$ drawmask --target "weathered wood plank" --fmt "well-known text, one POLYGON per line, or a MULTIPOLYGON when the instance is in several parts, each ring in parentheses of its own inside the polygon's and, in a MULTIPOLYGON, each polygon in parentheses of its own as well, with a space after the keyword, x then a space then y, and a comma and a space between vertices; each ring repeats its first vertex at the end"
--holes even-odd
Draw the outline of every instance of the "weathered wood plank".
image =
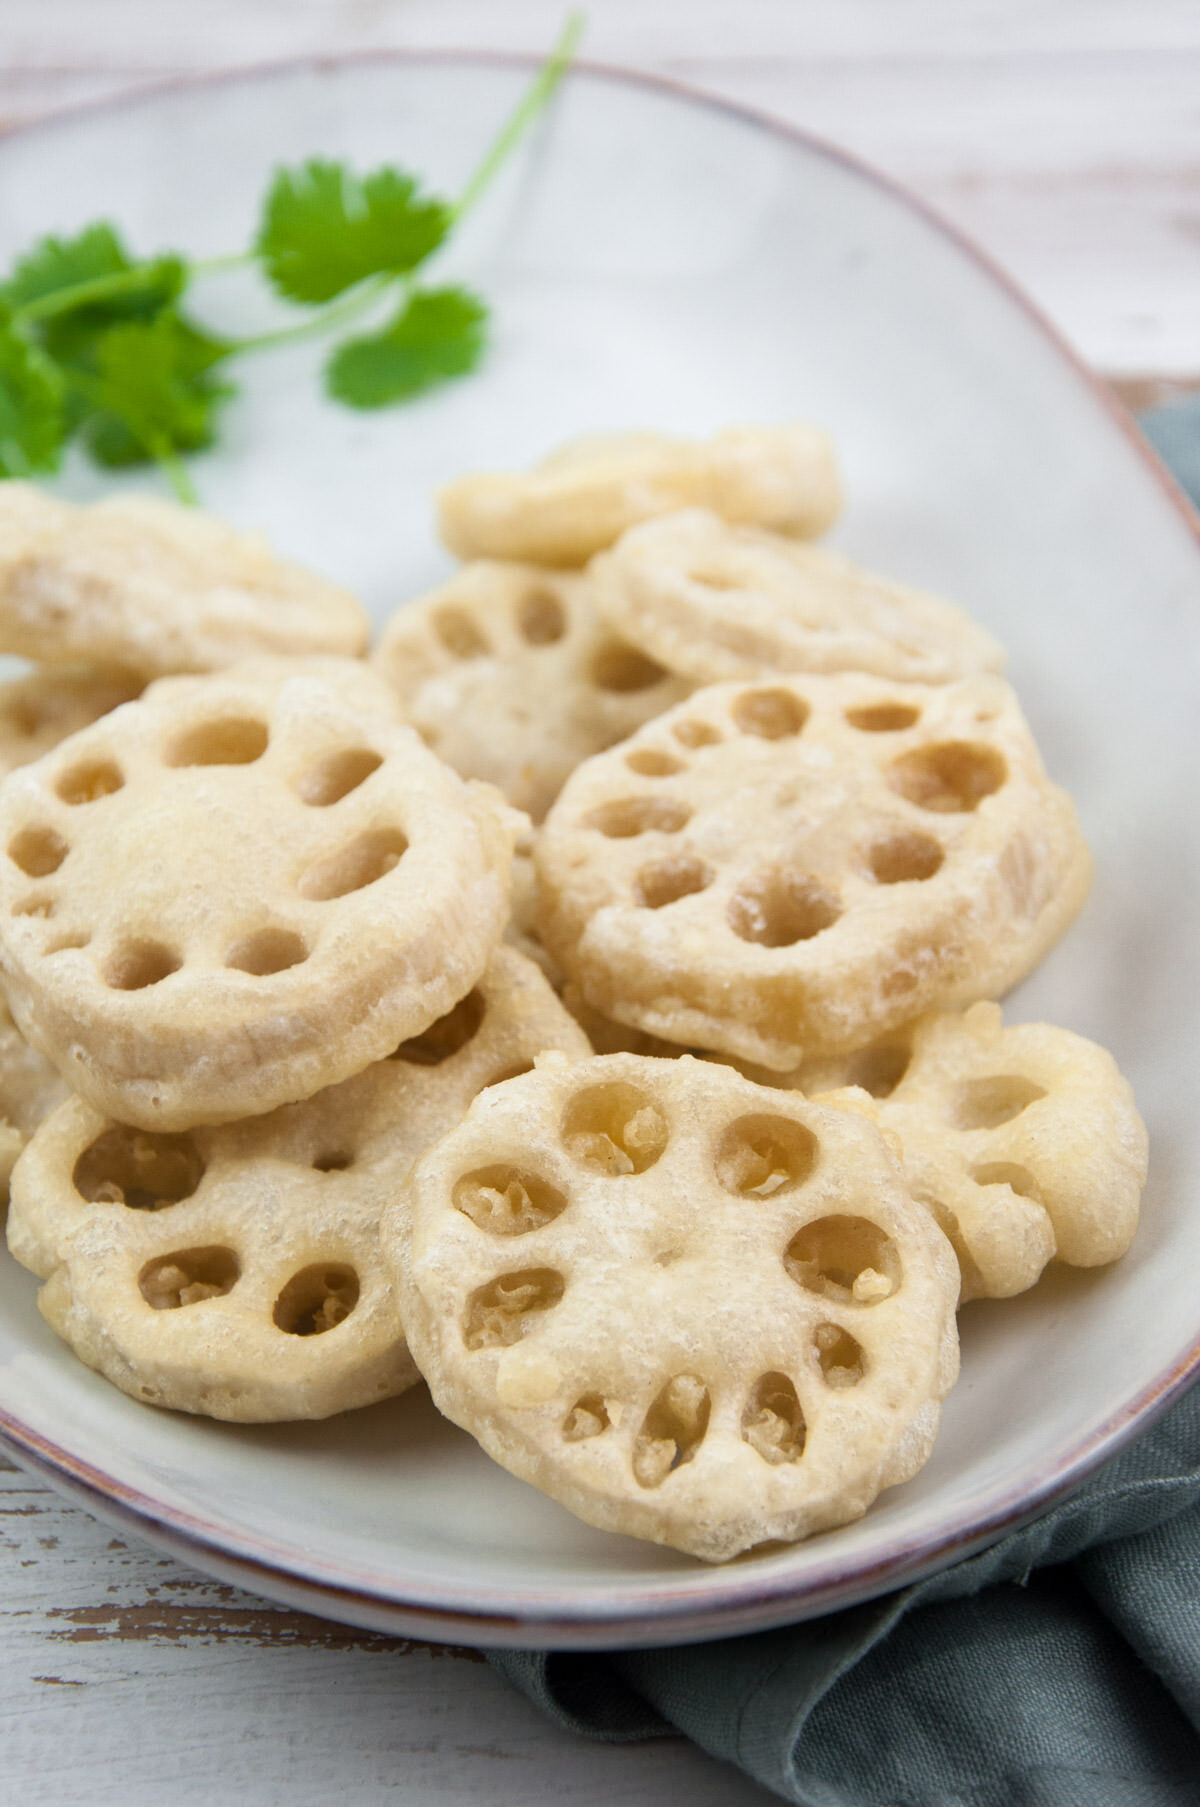
POLYGON ((366 1807, 385 1801, 433 1807, 637 1804, 675 1797, 700 1807, 763 1807, 771 1797, 678 1739, 618 1747, 595 1746, 558 1731, 504 1684, 476 1652, 365 1633, 276 1607, 201 1575, 99 1525, 34 1479, 4 1463, 0 1478, 0 1768, 23 1807, 163 1807, 209 1807, 213 1797, 315 1807, 335 1795, 366 1807))

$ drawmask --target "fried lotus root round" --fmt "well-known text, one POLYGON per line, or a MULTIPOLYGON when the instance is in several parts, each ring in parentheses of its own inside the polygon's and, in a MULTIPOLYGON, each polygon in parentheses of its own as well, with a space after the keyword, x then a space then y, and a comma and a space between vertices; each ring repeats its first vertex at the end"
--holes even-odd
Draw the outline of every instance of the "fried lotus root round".
POLYGON ((262 537, 246 534, 196 510, 148 496, 119 496, 81 507, 53 498, 24 483, 0 484, 0 649, 51 662, 89 661, 150 675, 217 669, 262 652, 361 655, 367 644, 368 622, 359 602, 345 590, 295 565, 278 560, 262 537))
POLYGON ((245 1421, 324 1417, 402 1391, 416 1380, 393 1287, 379 1251, 378 1221, 421 1151, 458 1124, 475 1094, 529 1065, 543 1048, 586 1057, 588 1045, 538 972, 512 950, 500 949, 476 987, 441 1021, 362 1073, 307 1100, 251 1121, 172 1134, 129 1129, 72 1098, 41 1126, 17 1168, 8 1237, 15 1256, 45 1280, 39 1302, 45 1317, 83 1360, 136 1399, 212 1416, 245 1421))
POLYGON ((1085 1268, 1108 1263, 1123 1255, 1133 1239, 1147 1170, 1147 1135, 1130 1087, 1107 1050, 1067 1030, 1039 1023, 1004 1026, 999 1005, 980 1001, 965 1013, 928 1016, 885 1045, 859 1054, 823 1078, 874 1082, 878 1096, 871 1106, 862 1092, 827 1092, 821 1102, 852 1102, 898 1140, 910 1189, 932 1212, 955 1248, 962 1272, 962 1299, 1012 1296, 1032 1286, 1051 1259, 1085 1268))
POLYGON ((304 675, 272 683, 225 674, 167 681, 9 777, 0 789, 0 950, 14 1018, 24 1034, 99 1111, 142 1128, 178 1129, 258 1114, 347 1078, 444 1014, 478 979, 507 919, 510 849, 520 820, 489 787, 467 785, 433 756, 410 728, 356 706, 334 686, 304 675))
POLYGON ((954 1314, 959 1279, 951 1248, 928 1214, 914 1205, 880 1136, 859 1118, 753 1085, 729 1069, 691 1060, 661 1061, 617 1054, 569 1066, 557 1058, 477 1099, 464 1121, 417 1165, 406 1204, 384 1216, 384 1243, 398 1274, 412 1351, 442 1412, 471 1432, 494 1458, 589 1522, 721 1561, 768 1539, 794 1540, 861 1515, 881 1489, 913 1476, 928 1456, 958 1361, 954 1314))
POLYGON ((0 1002, 0 1206, 7 1202, 10 1176, 16 1160, 40 1123, 67 1095, 67 1089, 57 1073, 19 1034, 6 1007, 0 1002))
POLYGON ((67 737, 140 694, 144 682, 131 674, 87 667, 52 667, 32 671, 0 684, 0 777, 46 754, 67 737))
POLYGON ((714 1050, 781 1072, 795 1068, 806 1053, 848 1051, 931 1008, 962 1005, 1006 990, 1034 966, 1070 922, 1087 894, 1091 864, 1070 797, 1048 781, 1012 690, 999 678, 978 678, 938 687, 897 685, 863 674, 710 687, 576 771, 548 816, 535 846, 542 936, 550 952, 595 1011, 678 1044, 714 1050))
POLYGON ((392 618, 374 655, 374 666, 393 687, 408 719, 434 751, 463 776, 488 780, 536 820, 541 820, 568 775, 582 760, 620 740, 688 694, 691 687, 603 628, 595 615, 588 578, 529 566, 480 561, 467 567, 433 594, 400 609, 392 618))
POLYGON ((769 532, 731 525, 708 511, 688 510, 643 524, 630 532, 591 568, 597 607, 608 625, 669 669, 706 684, 778 671, 823 673, 857 669, 908 682, 942 682, 982 672, 1002 672, 1006 658, 1000 645, 962 610, 946 600, 862 570, 842 555, 769 532))
POLYGON ((840 489, 831 441, 819 428, 797 422, 783 427, 732 427, 703 443, 648 432, 597 434, 566 444, 526 472, 473 474, 444 487, 438 494, 439 531, 445 544, 460 557, 509 559, 554 566, 579 566, 642 520, 690 506, 701 506, 730 521, 754 523, 788 535, 815 536, 830 526, 840 510, 840 489))

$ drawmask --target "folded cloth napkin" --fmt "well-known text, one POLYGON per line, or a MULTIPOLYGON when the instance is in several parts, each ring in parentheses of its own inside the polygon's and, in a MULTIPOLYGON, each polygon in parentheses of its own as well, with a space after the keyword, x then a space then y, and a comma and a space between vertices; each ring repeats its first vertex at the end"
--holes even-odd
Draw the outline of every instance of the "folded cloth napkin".
MULTIPOLYGON (((903 1590, 850 1609, 780 1630, 690 1647, 586 1654, 527 1651, 488 1652, 490 1661, 560 1724, 595 1738, 618 1742, 681 1731, 791 1802, 826 1807, 1200 1807, 1200 1386, 1195 1386, 1151 1429, 1065 1502, 990 1549, 903 1590)), ((1200 505, 1200 396, 1148 414, 1142 426, 1200 505)))

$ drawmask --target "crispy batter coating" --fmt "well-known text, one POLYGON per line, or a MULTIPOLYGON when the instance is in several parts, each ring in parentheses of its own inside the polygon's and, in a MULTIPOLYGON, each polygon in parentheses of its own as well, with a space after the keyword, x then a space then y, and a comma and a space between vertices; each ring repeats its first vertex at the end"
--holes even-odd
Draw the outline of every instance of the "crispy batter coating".
POLYGON ((1033 967, 1072 920, 1089 888, 1090 861, 1069 796, 1049 781, 1011 689, 995 677, 933 687, 894 684, 864 673, 710 687, 575 772, 547 818, 535 847, 541 937, 587 1003, 602 1015, 683 1046, 710 1049, 784 1073, 815 1053, 848 1051, 925 1011, 1002 993, 1033 967))
POLYGON ((981 1001, 965 1012, 926 1016, 886 1044, 807 1075, 809 1094, 867 1111, 880 1128, 897 1139, 913 1196, 929 1207, 955 1248, 963 1275, 962 1298, 1011 1296, 1031 1287, 1051 1259, 1088 1268, 1120 1257, 1132 1242, 1147 1171, 1147 1135, 1130 1087, 1107 1050, 1068 1030, 1039 1022, 1004 1026, 999 1005, 981 1001), (861 1089, 823 1093, 823 1086, 841 1081, 861 1089))
POLYGON ((246 1122, 173 1134, 140 1131, 111 1121, 77 1098, 61 1105, 34 1136, 16 1172, 8 1236, 14 1255, 46 1281, 38 1301, 46 1317, 82 1359, 136 1399, 217 1417, 245 1421, 322 1417, 402 1391, 418 1378, 407 1349, 393 1285, 379 1255, 379 1214, 403 1187, 414 1158, 462 1119, 470 1099, 550 1047, 576 1057, 587 1055, 587 1043, 537 971, 512 950, 499 949, 476 987, 440 1021, 364 1072, 305 1101, 246 1122))
POLYGON ((842 555, 753 527, 733 526, 704 510, 687 510, 634 528, 590 568, 597 606, 608 625, 667 668, 703 685, 779 672, 867 671, 909 682, 939 682, 1005 668, 1005 653, 997 641, 963 611, 946 600, 862 570, 842 555))
POLYGON ((434 593, 398 610, 386 628, 372 664, 395 690, 405 715, 429 746, 461 775, 493 782, 515 806, 540 822, 567 777, 582 760, 616 743, 688 694, 691 687, 614 635, 598 621, 586 576, 482 560, 468 566, 434 593))
POLYGON ((701 506, 728 520, 760 525, 781 533, 809 537, 823 532, 837 516, 842 501, 832 445, 820 428, 798 423, 779 427, 729 428, 707 441, 691 441, 650 432, 597 434, 569 443, 524 472, 469 475, 443 488, 438 495, 439 530, 446 545, 460 557, 509 559, 553 566, 580 566, 635 524, 687 506, 701 506))
POLYGON ((396 1273, 412 1350, 441 1410, 473 1433, 494 1458, 592 1524, 657 1541, 717 1562, 769 1539, 794 1540, 859 1516, 882 1488, 911 1477, 927 1458, 957 1365, 954 1310, 959 1278, 951 1249, 927 1212, 914 1204, 881 1137, 856 1116, 753 1085, 723 1065, 616 1055, 573 1064, 556 1057, 478 1098, 463 1123, 417 1164, 409 1198, 384 1217, 384 1245, 396 1273))
POLYGON ((168 680, 8 778, 0 792, 0 955, 14 1018, 25 1035, 97 1110, 147 1129, 176 1129, 258 1114, 348 1077, 442 1015, 479 977, 507 919, 511 848, 520 820, 489 787, 466 785, 393 718, 387 693, 368 669, 351 663, 331 678, 263 671, 168 680))
POLYGON ((82 507, 56 499, 24 483, 0 483, 0 650, 48 662, 114 666, 144 675, 213 670, 262 653, 360 655, 366 646, 369 625, 360 604, 344 589, 276 557, 263 537, 241 533, 209 515, 151 496, 116 496, 82 507))

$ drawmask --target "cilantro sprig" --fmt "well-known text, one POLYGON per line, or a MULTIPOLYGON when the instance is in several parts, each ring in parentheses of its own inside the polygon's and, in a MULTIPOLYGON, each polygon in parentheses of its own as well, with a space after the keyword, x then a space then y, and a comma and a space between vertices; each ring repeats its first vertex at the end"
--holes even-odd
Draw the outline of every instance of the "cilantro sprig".
POLYGON ((554 91, 573 57, 584 25, 576 12, 455 202, 429 194, 409 172, 386 167, 363 174, 323 157, 274 171, 253 243, 248 252, 197 262, 176 251, 137 257, 110 221, 94 222, 70 237, 46 236, 18 258, 0 283, 0 478, 24 478, 56 471, 69 444, 77 442, 96 463, 111 468, 157 462, 182 501, 197 499, 183 458, 216 442, 223 408, 237 392, 230 368, 239 358, 302 338, 329 335, 374 312, 374 325, 334 342, 324 362, 324 387, 333 400, 358 409, 380 409, 408 400, 477 369, 486 349, 489 309, 481 298, 461 285, 425 286, 421 268, 441 248, 554 91), (210 330, 191 314, 189 292, 196 275, 253 264, 277 297, 308 312, 303 320, 275 331, 239 337, 210 330))

